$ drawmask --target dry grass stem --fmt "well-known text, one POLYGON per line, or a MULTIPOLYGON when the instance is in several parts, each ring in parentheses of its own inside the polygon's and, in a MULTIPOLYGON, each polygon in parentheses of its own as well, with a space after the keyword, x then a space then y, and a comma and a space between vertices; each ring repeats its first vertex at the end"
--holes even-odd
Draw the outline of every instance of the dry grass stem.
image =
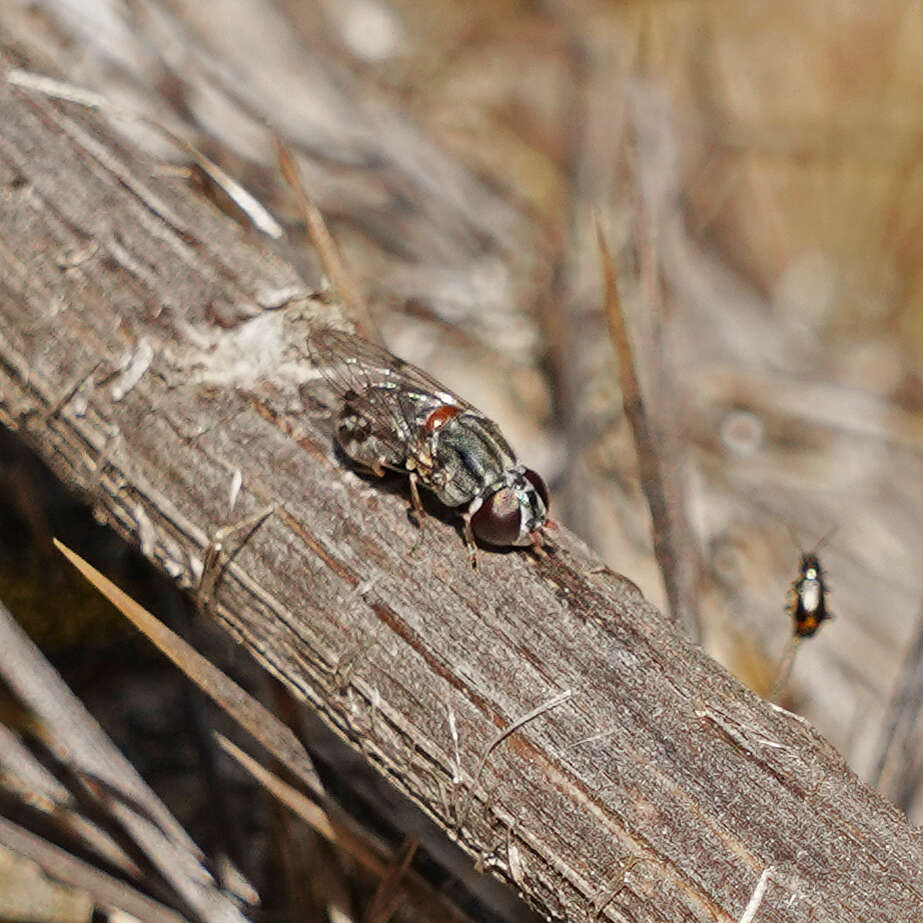
POLYGON ((776 674, 767 697, 771 703, 778 705, 790 678, 801 639, 800 635, 794 634, 789 639, 778 666, 776 670, 776 674))
POLYGON ((368 309, 367 303, 352 276, 346 268, 338 247, 328 229, 322 214, 308 195, 302 174, 295 157, 283 140, 277 136, 277 158, 282 175, 295 194, 310 237, 320 259, 323 270, 341 301, 347 309, 349 315, 357 324, 358 332, 365 338, 373 342, 382 343, 382 339, 368 309))
POLYGON ((678 477, 669 468, 664 457, 664 440, 657 435, 654 421, 645 406, 617 284, 612 258, 598 219, 595 224, 605 289, 605 305, 610 334, 618 362, 620 384, 625 413, 633 433, 643 489, 651 515, 653 545, 673 617, 682 625, 691 640, 699 641, 701 634, 697 611, 695 583, 684 577, 687 570, 683 560, 695 553, 693 546, 681 542, 681 537, 687 534, 678 477))
POLYGON ((319 797, 323 796, 323 787, 308 755, 292 731, 262 705, 182 639, 79 556, 56 539, 55 546, 103 595, 198 686, 319 797))

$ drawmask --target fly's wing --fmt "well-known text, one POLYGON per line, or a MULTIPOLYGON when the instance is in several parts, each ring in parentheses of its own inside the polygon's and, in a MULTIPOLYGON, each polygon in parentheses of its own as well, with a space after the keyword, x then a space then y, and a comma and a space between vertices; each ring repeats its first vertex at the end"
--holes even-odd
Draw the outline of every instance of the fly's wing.
POLYGON ((403 434, 415 435, 429 414, 441 406, 448 405, 483 416, 480 412, 417 367, 396 357, 384 349, 368 341, 331 328, 317 326, 307 334, 307 347, 313 363, 334 391, 338 399, 347 400, 354 409, 368 418, 374 436, 393 449, 398 457, 412 450, 403 434))

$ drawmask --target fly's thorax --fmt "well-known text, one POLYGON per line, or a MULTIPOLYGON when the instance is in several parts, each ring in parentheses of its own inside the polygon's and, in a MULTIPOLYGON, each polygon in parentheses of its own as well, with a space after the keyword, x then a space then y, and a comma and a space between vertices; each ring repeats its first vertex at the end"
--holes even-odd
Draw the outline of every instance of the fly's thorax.
POLYGON ((501 482, 506 472, 516 466, 515 456, 495 423, 478 413, 464 411, 438 420, 428 435, 429 452, 433 463, 432 470, 426 480, 427 485, 446 506, 455 507, 468 503, 484 494, 488 488, 501 482))

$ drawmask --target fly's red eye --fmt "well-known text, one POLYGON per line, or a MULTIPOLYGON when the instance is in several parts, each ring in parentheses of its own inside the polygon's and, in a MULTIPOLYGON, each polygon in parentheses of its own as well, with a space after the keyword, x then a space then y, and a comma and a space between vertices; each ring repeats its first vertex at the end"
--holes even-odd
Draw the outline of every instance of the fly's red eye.
POLYGON ((519 501, 515 492, 508 488, 501 488, 491 495, 472 516, 471 525, 475 536, 488 543, 499 546, 508 546, 513 544, 519 539, 521 524, 521 511, 519 501))
POLYGON ((524 471, 524 475, 528 481, 532 484, 542 501, 547 510, 549 507, 549 495, 545 484, 542 478, 536 472, 526 468, 524 471))

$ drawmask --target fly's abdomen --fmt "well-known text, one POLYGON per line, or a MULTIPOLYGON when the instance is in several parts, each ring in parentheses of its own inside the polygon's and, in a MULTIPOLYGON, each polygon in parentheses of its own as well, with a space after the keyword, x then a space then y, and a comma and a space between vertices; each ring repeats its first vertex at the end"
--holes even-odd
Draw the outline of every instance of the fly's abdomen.
POLYGON ((383 468, 403 469, 407 453, 402 451, 392 441, 384 440, 378 434, 374 419, 360 410, 347 397, 337 418, 335 434, 337 442, 345 454, 358 463, 381 475, 383 468))

